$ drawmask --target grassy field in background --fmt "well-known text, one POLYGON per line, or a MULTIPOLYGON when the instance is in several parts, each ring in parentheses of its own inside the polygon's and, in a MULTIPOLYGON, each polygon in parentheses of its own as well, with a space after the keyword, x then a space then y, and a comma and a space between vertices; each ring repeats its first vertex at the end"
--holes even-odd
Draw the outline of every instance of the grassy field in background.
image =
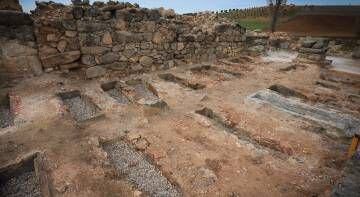
POLYGON ((270 24, 269 19, 267 18, 251 18, 247 19, 242 19, 236 22, 238 23, 235 24, 242 25, 240 26, 247 28, 245 29, 256 30, 256 29, 261 30, 268 29, 270 24))

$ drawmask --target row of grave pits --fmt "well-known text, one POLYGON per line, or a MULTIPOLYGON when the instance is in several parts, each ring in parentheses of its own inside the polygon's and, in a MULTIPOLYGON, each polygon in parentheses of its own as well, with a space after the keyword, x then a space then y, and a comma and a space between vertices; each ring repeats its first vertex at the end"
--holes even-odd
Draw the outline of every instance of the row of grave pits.
MULTIPOLYGON (((138 190, 149 196, 167 196, 174 197, 181 196, 181 189, 175 182, 163 174, 163 173, 156 165, 154 161, 144 153, 134 148, 134 146, 123 139, 116 139, 102 143, 103 150, 107 153, 109 161, 113 166, 115 170, 138 190)), ((42 190, 41 184, 49 184, 40 180, 41 173, 39 173, 38 165, 36 165, 37 153, 21 160, 19 163, 12 164, 0 169, 0 196, 14 196, 38 197, 42 196, 42 190)))
MULTIPOLYGON (((121 104, 140 103, 138 104, 146 105, 151 107, 164 108, 168 108, 167 103, 160 99, 156 90, 150 83, 145 82, 141 80, 130 80, 125 83, 121 83, 116 81, 112 82, 105 83, 101 85, 101 89, 117 102, 121 104)), ((88 96, 81 94, 81 92, 77 90, 59 93, 57 95, 61 100, 68 110, 71 116, 78 122, 95 119, 102 116, 101 110, 88 96)))

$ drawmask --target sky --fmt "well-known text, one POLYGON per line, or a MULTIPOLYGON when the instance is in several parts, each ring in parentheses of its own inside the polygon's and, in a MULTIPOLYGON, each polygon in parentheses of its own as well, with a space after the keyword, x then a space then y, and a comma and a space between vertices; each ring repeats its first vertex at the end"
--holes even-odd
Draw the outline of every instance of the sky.
MULTIPOLYGON (((129 2, 134 3, 138 3, 141 7, 154 8, 162 7, 174 9, 177 13, 184 13, 193 12, 204 11, 208 10, 213 11, 238 8, 238 9, 259 6, 265 5, 268 0, 126 0, 129 2)), ((289 3, 297 4, 302 5, 338 5, 360 5, 360 0, 288 0, 289 3)), ((20 2, 26 12, 35 8, 35 0, 20 0, 20 2)), ((55 2, 66 4, 70 4, 72 0, 52 0, 55 2)), ((106 1, 108 0, 101 0, 106 1)), ((93 0, 90 1, 93 2, 93 0)))

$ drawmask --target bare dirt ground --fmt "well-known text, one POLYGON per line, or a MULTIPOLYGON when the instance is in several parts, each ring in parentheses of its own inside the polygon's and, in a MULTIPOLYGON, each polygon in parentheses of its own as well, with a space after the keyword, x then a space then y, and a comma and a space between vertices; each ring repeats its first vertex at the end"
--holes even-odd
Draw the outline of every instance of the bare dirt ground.
POLYGON ((350 37, 356 37, 355 33, 355 29, 356 16, 342 16, 320 15, 299 15, 292 19, 279 25, 277 28, 278 31, 289 32, 297 36, 313 36, 336 37, 341 37, 345 38, 350 37))
MULTIPOLYGON (((242 75, 223 74, 212 70, 201 72, 190 72, 191 66, 184 66, 161 72, 131 77, 140 77, 151 84, 161 99, 167 103, 168 108, 161 109, 136 103, 121 104, 101 89, 101 85, 106 82, 127 80, 109 76, 105 79, 86 81, 81 79, 74 73, 62 76, 54 74, 46 74, 40 77, 26 80, 11 90, 11 94, 20 100, 14 110, 14 125, 0 130, 0 167, 19 161, 25 155, 38 152, 43 171, 37 173, 41 180, 41 189, 51 195, 60 196, 147 196, 146 191, 142 191, 147 185, 138 186, 139 180, 129 181, 129 174, 119 173, 103 147, 103 143, 118 139, 126 142, 146 157, 151 164, 163 174, 155 176, 164 176, 181 195, 187 196, 329 196, 333 186, 340 177, 345 162, 346 150, 350 140, 339 137, 330 137, 325 134, 338 130, 279 111, 269 105, 256 103, 248 99, 249 95, 275 84, 280 84, 297 90, 309 97, 309 103, 327 103, 326 97, 339 109, 358 117, 360 112, 348 98, 348 94, 358 94, 360 89, 339 83, 337 90, 326 88, 318 84, 320 74, 319 67, 312 65, 284 72, 279 70, 292 64, 285 62, 272 62, 257 59, 245 63, 228 65, 214 62, 215 67, 228 70, 242 75), (78 90, 100 108, 102 115, 86 122, 78 122, 73 119, 60 98, 55 94, 73 90, 78 90), (231 125, 231 129, 246 132, 253 140, 244 140, 213 120, 196 113, 205 107, 211 109, 231 125), (196 90, 158 78, 159 73, 171 73, 194 84, 204 84, 205 88, 196 90), (260 142, 261 146, 254 145, 253 141, 260 142)), ((137 167, 138 163, 128 165, 137 167)))

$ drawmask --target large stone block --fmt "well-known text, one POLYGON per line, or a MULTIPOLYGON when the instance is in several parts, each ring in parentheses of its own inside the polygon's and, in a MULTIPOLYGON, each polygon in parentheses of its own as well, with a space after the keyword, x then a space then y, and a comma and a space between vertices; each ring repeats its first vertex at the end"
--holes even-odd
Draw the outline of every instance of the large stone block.
POLYGON ((116 53, 110 52, 112 53, 108 53, 98 58, 99 64, 109 64, 115 62, 119 60, 120 56, 116 53))
POLYGON ((111 49, 106 47, 96 46, 94 47, 81 47, 81 49, 80 49, 82 54, 95 55, 101 55, 111 51, 111 49))
POLYGON ((140 58, 139 63, 142 65, 147 66, 151 66, 153 63, 153 58, 146 56, 144 56, 140 58))
POLYGON ((115 42, 122 43, 128 43, 133 41, 134 40, 134 36, 131 32, 125 31, 117 31, 113 33, 113 40, 114 38, 115 42))
POLYGON ((104 30, 108 27, 106 23, 90 21, 77 21, 77 25, 78 31, 83 32, 94 32, 104 30))
POLYGON ((48 68, 57 66, 71 63, 77 61, 79 58, 80 60, 80 51, 69 51, 71 52, 60 53, 52 55, 45 57, 44 56, 41 60, 43 64, 44 68, 48 68))
POLYGON ((95 67, 91 67, 86 70, 86 77, 89 79, 100 77, 106 74, 106 69, 100 66, 93 66, 95 67))
POLYGON ((81 59, 81 63, 85 65, 91 66, 95 66, 96 64, 95 57, 91 55, 82 55, 81 59))

